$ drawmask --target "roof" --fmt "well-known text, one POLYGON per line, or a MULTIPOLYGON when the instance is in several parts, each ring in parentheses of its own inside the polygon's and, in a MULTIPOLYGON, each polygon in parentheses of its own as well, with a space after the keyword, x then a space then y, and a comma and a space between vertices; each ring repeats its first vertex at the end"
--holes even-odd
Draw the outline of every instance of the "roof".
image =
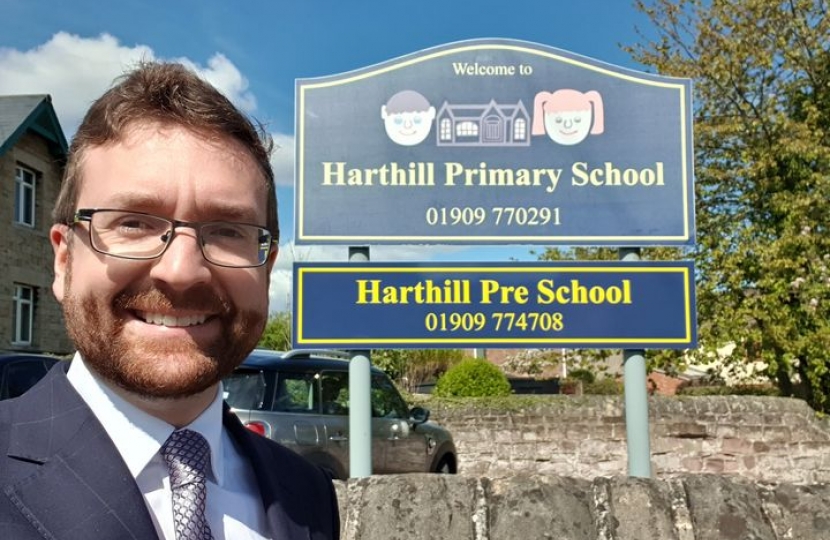
MULTIPOLYGON (((310 367, 315 370, 339 370, 348 369, 349 363, 346 356, 339 358, 343 353, 336 351, 330 351, 310 350, 306 351, 298 350, 283 352, 264 349, 254 349, 240 367, 252 369, 297 369, 304 370, 310 367)), ((373 365, 371 371, 376 372, 381 371, 373 365)))
POLYGON ((0 96, 0 156, 15 145, 20 138, 27 132, 32 132, 47 140, 51 153, 58 157, 65 158, 68 151, 67 142, 53 107, 51 97, 45 95, 26 95, 0 96))

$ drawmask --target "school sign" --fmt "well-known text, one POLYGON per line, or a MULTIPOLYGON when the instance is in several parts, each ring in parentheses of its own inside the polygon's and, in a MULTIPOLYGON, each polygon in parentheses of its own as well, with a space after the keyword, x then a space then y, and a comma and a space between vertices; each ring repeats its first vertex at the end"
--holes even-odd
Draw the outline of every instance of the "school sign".
POLYGON ((561 262, 553 263, 442 263, 375 263, 367 264, 297 263, 294 267, 295 315, 292 320, 294 345, 298 347, 373 348, 489 347, 686 348, 696 345, 694 270, 690 262, 561 262))
POLYGON ((489 38, 445 45, 344 74, 296 81, 295 231, 297 244, 320 243, 341 244, 386 243, 598 245, 688 245, 694 243, 691 95, 691 81, 636 72, 549 47, 515 40, 489 38))

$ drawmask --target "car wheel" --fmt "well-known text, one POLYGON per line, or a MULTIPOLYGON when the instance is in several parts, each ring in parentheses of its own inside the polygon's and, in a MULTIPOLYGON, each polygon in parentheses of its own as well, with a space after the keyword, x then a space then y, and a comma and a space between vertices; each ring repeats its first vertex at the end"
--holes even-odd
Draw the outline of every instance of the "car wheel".
POLYGON ((456 470, 454 461, 451 456, 445 454, 440 460, 436 466, 434 472, 440 474, 455 474, 456 470))

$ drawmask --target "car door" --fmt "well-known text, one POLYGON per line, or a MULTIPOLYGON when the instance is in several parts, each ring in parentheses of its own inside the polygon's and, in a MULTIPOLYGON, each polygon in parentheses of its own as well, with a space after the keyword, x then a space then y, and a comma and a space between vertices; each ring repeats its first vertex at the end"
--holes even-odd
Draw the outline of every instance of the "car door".
POLYGON ((426 464, 427 449, 425 437, 411 427, 408 417, 408 406, 388 377, 381 373, 373 373, 372 378, 372 389, 371 394, 372 410, 373 452, 375 447, 382 448, 382 463, 375 472, 391 473, 414 472, 425 472, 428 468, 426 464))

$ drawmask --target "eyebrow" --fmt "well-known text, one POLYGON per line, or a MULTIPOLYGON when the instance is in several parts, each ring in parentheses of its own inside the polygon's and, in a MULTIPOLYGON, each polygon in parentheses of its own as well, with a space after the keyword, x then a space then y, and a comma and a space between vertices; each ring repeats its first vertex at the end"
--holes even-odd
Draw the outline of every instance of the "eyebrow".
MULTIPOLYGON (((167 200, 154 193, 134 192, 127 191, 116 194, 108 204, 108 207, 147 213, 165 215, 164 210, 167 200)), ((258 220, 254 217, 255 211, 248 207, 228 204, 223 201, 209 201, 203 204, 199 204, 197 208, 199 213, 210 216, 209 221, 233 221, 251 223, 255 224, 258 220)))

